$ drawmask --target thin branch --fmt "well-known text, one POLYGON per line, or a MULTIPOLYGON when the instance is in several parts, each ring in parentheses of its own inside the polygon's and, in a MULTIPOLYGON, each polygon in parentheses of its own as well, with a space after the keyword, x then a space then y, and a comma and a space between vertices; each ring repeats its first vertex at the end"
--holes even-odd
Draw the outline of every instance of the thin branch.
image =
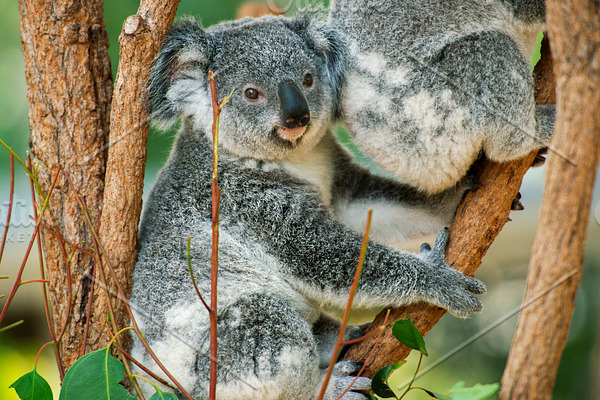
MULTIPOLYGON (((45 266, 44 262, 41 242, 38 229, 37 238, 37 245, 41 280, 45 282, 42 286, 43 296, 43 301, 46 321, 51 340, 54 345, 55 356, 59 371, 59 375, 61 380, 64 378, 65 372, 61 361, 57 337, 52 323, 46 283, 48 282, 45 277, 45 266)), ((30 179, 31 194, 33 203, 34 219, 41 222, 41 218, 38 218, 37 209, 37 203, 35 197, 34 181, 30 179)), ((32 163, 29 152, 27 155, 27 166, 31 171, 32 167, 32 163)))
POLYGON ((575 304, 575 297, 584 272, 584 258, 587 227, 600 154, 600 78, 598 67, 600 60, 600 17, 598 0, 548 0, 547 5, 547 17, 556 76, 557 116, 552 144, 574 160, 574 164, 557 157, 549 157, 545 173, 544 190, 537 229, 530 259, 524 301, 531 299, 550 282, 559 280, 567 268, 577 272, 539 300, 536 305, 521 312, 503 376, 499 399, 551 399, 561 357, 566 344, 575 304))
MULTIPOLYGON (((47 208, 48 202, 46 201, 36 221, 35 227, 30 240, 24 256, 23 260, 16 277, 15 282, 5 304, 0 313, 0 323, 2 322, 11 303, 22 281, 22 277, 25 267, 27 261, 33 247, 33 244, 38 233, 40 228, 40 221, 42 217, 44 212, 47 208)), ((50 187, 49 194, 53 191, 57 181, 60 171, 60 167, 59 167, 50 187)))
POLYGON ((137 366, 147 374, 157 381, 166 386, 174 389, 175 387, 171 386, 168 382, 157 375, 150 370, 141 363, 127 352, 115 342, 113 344, 125 358, 129 361, 133 363, 137 366))
MULTIPOLYGON (((126 310, 127 314, 130 318, 132 327, 144 347, 156 363, 171 380, 188 400, 193 400, 192 398, 176 379, 161 362, 149 345, 139 327, 131 309, 127 301, 127 297, 118 279, 107 252, 100 240, 96 231, 93 227, 90 217, 79 195, 75 192, 76 199, 90 228, 97 256, 103 255, 105 257, 107 266, 116 286, 119 296, 123 301, 123 305, 126 310)), ((108 286, 106 286, 106 281, 103 277, 104 290, 108 293, 108 286)), ((102 276, 105 274, 100 262, 99 269, 102 276)), ((74 188, 67 175, 65 175, 72 189, 74 188)), ((111 321, 114 323, 114 315, 111 310, 111 321)), ((109 300, 108 307, 111 309, 111 304, 109 300)))
POLYGON ((403 399, 407 393, 411 390, 413 384, 416 378, 422 362, 424 354, 421 351, 415 373, 413 375, 406 389, 398 399, 403 399))
MULTIPOLYGON (((370 362, 375 353, 376 348, 379 346, 381 340, 387 326, 389 315, 390 317, 390 309, 387 309, 385 317, 383 321, 383 325, 379 326, 377 330, 373 330, 372 332, 378 332, 377 338, 376 338, 372 348, 371 348, 366 357, 364 363, 352 382, 346 390, 339 396, 337 400, 341 400, 345 394, 349 391, 356 381, 360 376, 364 376, 364 372, 367 366, 370 362)), ((365 338, 366 335, 362 337, 365 338)))
POLYGON ((210 306, 207 304, 198 287, 194 276, 190 253, 191 240, 191 236, 188 238, 186 250, 188 266, 192 283, 197 294, 197 295, 206 309, 209 313, 210 314, 212 314, 212 310, 210 306))
POLYGON ((322 400, 323 399, 331 376, 344 342, 343 338, 346 330, 351 309, 362 271, 367 249, 372 217, 372 209, 369 209, 363 241, 361 247, 359 258, 352 284, 350 288, 346 306, 338 336, 326 374, 322 384, 318 400, 322 400))
MULTIPOLYGON (((481 172, 478 178, 485 188, 468 193, 458 209, 449 231, 450 237, 446 251, 446 262, 467 275, 472 276, 480 265, 483 257, 507 221, 512 203, 519 190, 524 175, 536 157, 537 152, 533 152, 520 160, 507 163, 496 163, 484 158, 479 163, 481 172)), ((391 320, 411 318, 424 337, 446 312, 444 309, 424 303, 418 303, 392 310, 391 320)), ((367 366, 366 375, 372 377, 377 371, 385 366, 406 358, 410 352, 409 348, 398 343, 389 328, 385 333, 381 344, 378 348, 373 362, 367 366)), ((368 353, 373 346, 373 339, 369 339, 352 346, 342 359, 364 362, 368 353)), ((542 59, 533 74, 539 77, 539 85, 553 87, 554 81, 547 71, 539 72, 546 62, 551 58, 548 52, 542 51, 542 59)), ((385 315, 379 313, 368 330, 377 329, 385 315)), ((551 95, 543 98, 536 97, 538 103, 553 101, 551 95)), ((537 85, 536 92, 542 93, 537 85)))
POLYGON ((12 153, 10 155, 10 185, 9 200, 7 216, 5 228, 2 239, 0 243, 0 262, 1 262, 7 238, 9 228, 11 219, 13 203, 14 195, 14 157, 12 153))
POLYGON ((220 189, 218 185, 218 148, 219 118, 221 111, 221 107, 219 104, 214 73, 210 70, 208 73, 210 83, 213 115, 212 133, 213 143, 213 165, 211 186, 212 196, 212 232, 211 275, 211 292, 210 321, 210 369, 209 400, 216 400, 218 339, 217 338, 217 295, 218 261, 219 225, 220 189))

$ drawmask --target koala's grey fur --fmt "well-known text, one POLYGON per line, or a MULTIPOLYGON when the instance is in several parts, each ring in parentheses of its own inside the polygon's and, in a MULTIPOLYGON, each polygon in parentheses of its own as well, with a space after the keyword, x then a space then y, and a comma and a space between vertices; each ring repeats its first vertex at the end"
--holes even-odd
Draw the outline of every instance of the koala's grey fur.
MULTIPOLYGON (((345 42, 335 31, 310 20, 267 17, 221 24, 206 30, 190 19, 179 20, 172 28, 153 67, 149 90, 153 121, 167 127, 181 117, 182 125, 168 162, 159 175, 146 204, 139 235, 140 246, 131 298, 138 323, 158 357, 196 399, 206 398, 209 372, 209 316, 195 293, 187 266, 186 241, 191 236, 191 261, 200 291, 207 299, 210 295, 212 136, 212 114, 207 70, 215 72, 219 99, 236 89, 221 115, 220 134, 219 182, 221 189, 218 300, 219 367, 217 389, 219 399, 316 399, 339 325, 321 307, 344 307, 358 260, 368 207, 374 209, 372 234, 354 306, 359 307, 396 306, 422 300, 444 307, 460 318, 482 309, 474 294, 485 293, 484 284, 449 267, 443 262, 447 231, 440 231, 433 250, 424 244, 419 255, 396 250, 377 241, 402 239, 433 233, 449 223, 468 184, 464 183, 435 195, 427 195, 410 186, 379 177, 357 165, 335 141, 331 128, 345 65, 345 42), (309 125, 286 130, 281 127, 288 116, 280 114, 288 105, 278 95, 284 86, 296 85, 292 95, 311 110, 309 125), (244 98, 249 86, 262 94, 255 103, 244 98), (302 87, 309 71, 315 84, 306 88, 302 87), (288 141, 287 135, 305 129, 300 137, 288 141)), ((343 361, 337 365, 325 399, 335 399, 351 384, 357 365, 343 361)), ((161 374, 139 342, 134 337, 133 356, 161 374)), ((352 389, 368 389, 370 380, 360 377, 352 389)), ((365 399, 362 394, 350 390, 343 399, 365 399)), ((356 329, 346 335, 356 337, 356 329)))
POLYGON ((501 162, 515 159, 549 144, 554 124, 554 106, 536 106, 533 94, 533 81, 529 63, 538 33, 544 28, 545 0, 331 0, 329 23, 351 37, 351 55, 341 101, 341 115, 359 147, 384 169, 427 192, 437 193, 453 185, 464 176, 483 148, 489 159, 501 162))

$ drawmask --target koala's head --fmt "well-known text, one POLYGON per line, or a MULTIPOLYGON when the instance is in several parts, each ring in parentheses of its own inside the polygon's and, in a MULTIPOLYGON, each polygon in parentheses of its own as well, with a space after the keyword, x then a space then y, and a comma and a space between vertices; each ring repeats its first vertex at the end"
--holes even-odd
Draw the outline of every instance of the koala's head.
POLYGON ((164 42, 161 50, 154 63, 149 84, 151 115, 155 123, 164 128, 170 126, 181 116, 196 130, 210 136, 212 120, 212 110, 208 71, 215 73, 218 96, 222 99, 233 91, 230 101, 223 108, 220 119, 219 142, 222 147, 238 156, 269 160, 283 159, 292 152, 312 146, 321 139, 337 110, 337 100, 343 77, 345 44, 337 32, 307 18, 264 17, 223 23, 206 30, 193 19, 184 19, 176 22, 164 42))

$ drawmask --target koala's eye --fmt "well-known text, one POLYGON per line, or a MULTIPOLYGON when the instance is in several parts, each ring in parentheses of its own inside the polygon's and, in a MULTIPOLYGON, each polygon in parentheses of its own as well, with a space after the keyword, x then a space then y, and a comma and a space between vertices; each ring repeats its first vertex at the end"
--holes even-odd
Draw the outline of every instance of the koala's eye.
POLYGON ((247 99, 252 100, 258 100, 260 96, 260 94, 258 90, 253 88, 248 88, 244 91, 244 95, 247 99))
POLYGON ((303 78, 303 82, 302 83, 304 87, 308 89, 309 88, 313 86, 313 79, 312 74, 308 73, 306 73, 303 78))

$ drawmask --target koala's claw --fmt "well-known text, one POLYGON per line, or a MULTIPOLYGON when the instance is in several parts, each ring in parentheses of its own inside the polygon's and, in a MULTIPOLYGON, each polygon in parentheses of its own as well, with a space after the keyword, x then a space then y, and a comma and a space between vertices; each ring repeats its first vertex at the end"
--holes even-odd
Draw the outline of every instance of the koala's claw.
POLYGON ((449 236, 448 228, 444 228, 438 232, 435 240, 433 250, 428 243, 423 243, 420 247, 420 256, 429 264, 435 266, 445 266, 445 250, 446 246, 449 236))
POLYGON ((482 295, 487 293, 487 289, 486 287, 482 282, 477 279, 470 277, 466 277, 467 279, 467 290, 472 293, 475 294, 482 295))
POLYGON ((520 200, 521 198, 521 194, 522 193, 518 192, 515 198, 516 199, 513 199, 511 206, 511 210, 515 211, 519 211, 524 210, 524 207, 520 200))
POLYGON ((531 166, 532 168, 537 167, 539 167, 545 164, 546 159, 545 155, 547 154, 548 149, 549 148, 545 147, 539 150, 538 153, 533 161, 531 166))
POLYGON ((362 367, 362 364, 356 362, 350 361, 338 361, 334 366, 332 373, 332 375, 339 376, 346 376, 355 375, 359 372, 362 367))
POLYGON ((485 189, 484 183, 480 180, 474 177, 471 177, 470 180, 471 190, 484 189, 485 189))
POLYGON ((486 287, 482 282, 474 278, 466 276, 458 271, 448 267, 444 275, 440 277, 445 288, 438 296, 436 300, 438 305, 446 309, 452 314, 460 318, 465 318, 469 317, 471 313, 480 313, 483 309, 483 305, 475 295, 486 294, 486 287))
POLYGON ((482 311, 483 305, 474 295, 486 294, 486 287, 482 282, 474 278, 466 276, 460 272, 448 266, 445 262, 445 249, 449 236, 448 229, 444 228, 437 235, 433 249, 429 244, 425 243, 420 247, 420 255, 425 262, 435 270, 431 272, 431 279, 437 283, 425 285, 428 287, 444 288, 441 292, 430 292, 430 301, 446 309, 455 316, 462 318, 468 317, 470 313, 477 313, 482 311))
POLYGON ((364 400, 369 398, 365 395, 356 391, 368 391, 371 387, 371 381, 369 378, 352 376, 352 374, 358 373, 362 366, 358 363, 350 361, 340 361, 335 364, 327 389, 325 393, 324 400, 334 400, 339 398, 345 392, 348 387, 352 387, 340 398, 343 400, 364 400))

